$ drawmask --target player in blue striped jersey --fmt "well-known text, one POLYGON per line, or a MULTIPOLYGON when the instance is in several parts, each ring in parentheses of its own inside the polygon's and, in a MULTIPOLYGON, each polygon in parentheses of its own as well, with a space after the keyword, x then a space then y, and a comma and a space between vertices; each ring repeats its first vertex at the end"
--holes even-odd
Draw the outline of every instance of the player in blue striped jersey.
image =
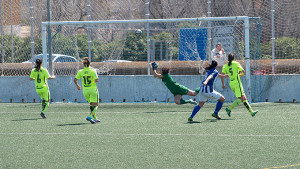
POLYGON ((201 84, 200 85, 200 91, 198 95, 199 95, 199 101, 198 105, 195 106, 193 111, 189 118, 188 117, 188 121, 193 121, 193 118, 200 109, 204 105, 207 100, 218 101, 216 105, 216 108, 212 116, 217 119, 221 119, 218 114, 219 111, 222 107, 225 100, 225 97, 221 94, 218 92, 214 90, 214 83, 216 76, 221 77, 222 85, 223 90, 225 87, 224 80, 223 78, 227 76, 219 74, 216 68, 218 64, 215 60, 212 60, 211 64, 207 67, 204 69, 206 69, 206 73, 204 78, 201 84))

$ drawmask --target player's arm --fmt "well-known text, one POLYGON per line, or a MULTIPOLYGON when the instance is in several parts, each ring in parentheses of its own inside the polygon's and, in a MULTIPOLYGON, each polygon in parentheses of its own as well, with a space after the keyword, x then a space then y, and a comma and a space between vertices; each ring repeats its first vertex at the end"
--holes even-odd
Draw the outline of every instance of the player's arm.
POLYGON ((219 72, 218 77, 222 78, 226 77, 230 77, 229 76, 228 74, 220 73, 219 72))
POLYGON ((205 81, 203 83, 204 86, 208 84, 207 83, 213 78, 213 75, 209 75, 205 81))
POLYGON ((163 78, 163 76, 161 74, 157 73, 156 68, 157 70, 158 66, 156 62, 152 62, 154 63, 151 63, 153 71, 153 74, 155 78, 163 78))
POLYGON ((225 77, 229 77, 228 70, 227 72, 226 66, 227 65, 223 66, 222 70, 223 71, 219 73, 218 76, 218 77, 222 77, 220 76, 225 77))
POLYGON ((95 71, 94 74, 94 78, 95 80, 93 81, 98 82, 99 82, 97 71, 95 71))
POLYGON ((154 77, 156 78, 160 78, 160 79, 164 77, 160 74, 156 72, 158 71, 154 70, 153 71, 154 77))
POLYGON ((238 68, 237 66, 238 70, 239 76, 243 76, 245 73, 245 71, 243 67, 238 63, 238 68))
POLYGON ((74 82, 77 87, 78 90, 81 90, 81 87, 78 83, 78 79, 76 78, 74 78, 74 82))
POLYGON ((218 77, 221 78, 222 86, 223 90, 224 88, 225 90, 226 86, 224 82, 224 77, 229 77, 229 75, 227 74, 220 73, 219 72, 218 77))
POLYGON ((57 77, 53 76, 51 76, 47 79, 55 79, 57 77))
POLYGON ((36 80, 35 79, 34 75, 33 71, 33 69, 30 74, 30 79, 29 77, 30 81, 36 80))
POLYGON ((52 76, 51 77, 49 73, 47 69, 44 73, 44 75, 46 79, 51 79, 49 80, 54 79, 56 78, 54 75, 52 76))

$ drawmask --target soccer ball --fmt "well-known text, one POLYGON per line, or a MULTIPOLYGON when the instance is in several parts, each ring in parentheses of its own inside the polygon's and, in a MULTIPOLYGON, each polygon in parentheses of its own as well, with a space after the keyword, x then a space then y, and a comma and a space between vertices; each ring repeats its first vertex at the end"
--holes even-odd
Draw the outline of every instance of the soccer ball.
POLYGON ((135 31, 135 35, 141 35, 142 34, 142 30, 140 29, 136 29, 135 31))

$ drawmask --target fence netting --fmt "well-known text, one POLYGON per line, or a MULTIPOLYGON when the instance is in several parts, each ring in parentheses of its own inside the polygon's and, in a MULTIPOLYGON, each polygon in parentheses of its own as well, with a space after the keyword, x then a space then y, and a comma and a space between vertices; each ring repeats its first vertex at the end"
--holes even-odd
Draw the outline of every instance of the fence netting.
MULTIPOLYGON (((163 0, 149 0, 149 19, 181 18, 243 16, 257 17, 261 19, 252 21, 250 43, 251 73, 256 75, 271 74, 300 74, 299 54, 300 46, 299 36, 300 18, 300 3, 296 0, 284 0, 278 1, 266 0, 226 0, 222 1, 202 0, 191 0, 185 1, 175 0, 171 1, 163 0), (274 38, 275 45, 272 49, 272 11, 274 15, 274 38)), ((119 75, 134 74, 147 74, 147 57, 146 24, 130 25, 107 25, 91 27, 85 25, 69 27, 63 27, 53 39, 53 51, 55 62, 53 59, 53 70, 55 75, 73 75, 80 66, 79 62, 82 57, 88 56, 89 49, 88 38, 88 27, 91 31, 91 56, 94 66, 98 68, 101 74, 119 75), (71 59, 64 62, 58 60, 65 57, 76 59, 74 64, 71 59), (136 29, 142 29, 142 34, 138 36, 134 33, 136 29)), ((242 60, 243 54, 240 49, 243 45, 241 40, 243 32, 238 22, 219 23, 206 23, 166 24, 150 24, 150 50, 151 61, 157 61, 172 67, 180 67, 180 71, 173 70, 173 74, 194 74, 201 71, 201 65, 209 59, 209 50, 214 48, 218 40, 224 43, 226 53, 233 52, 242 60), (231 31, 228 27, 233 26, 234 35, 233 39, 227 38, 226 40, 218 39, 216 28, 222 26, 224 31, 231 31), (199 49, 199 42, 192 42, 192 37, 205 35, 204 29, 207 29, 206 35, 211 35, 212 40, 207 39, 205 49, 199 49), (203 56, 205 52, 205 58, 189 59, 198 55, 203 56), (230 49, 225 41, 232 43, 230 49)), ((47 21, 47 0, 0 0, 0 71, 2 76, 27 76, 33 66, 34 58, 38 55, 42 54, 41 23, 47 21)), ((123 20, 146 19, 147 9, 145 0, 90 0, 78 1, 50 0, 51 21, 77 21, 100 20, 123 20)), ((51 27, 52 35, 57 32, 58 27, 51 27)), ((229 37, 221 34, 219 36, 229 37)))

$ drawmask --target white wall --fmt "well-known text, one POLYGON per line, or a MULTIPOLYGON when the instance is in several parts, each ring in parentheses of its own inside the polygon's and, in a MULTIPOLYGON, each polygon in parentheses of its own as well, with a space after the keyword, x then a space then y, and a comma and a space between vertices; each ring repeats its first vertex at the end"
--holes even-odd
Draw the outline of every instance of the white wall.
MULTIPOLYGON (((166 102, 170 98, 171 102, 175 102, 173 96, 163 84, 160 79, 156 79, 152 76, 99 76, 99 81, 98 85, 99 93, 99 98, 104 102, 111 102, 112 98, 116 102, 123 102, 124 98, 128 102, 142 102, 143 100, 147 102, 154 101, 156 98, 158 102, 166 102)), ((253 99, 258 102, 265 101, 267 98, 269 102, 278 102, 280 98, 284 102, 292 102, 294 98, 299 103, 300 101, 300 75, 266 75, 264 76, 252 76, 252 91, 251 89, 253 99)), ((22 98, 26 102, 33 102, 34 98, 38 102, 40 102, 40 98, 36 93, 33 81, 29 81, 29 77, 0 77, 0 98, 2 102, 10 102, 12 98, 13 102, 22 102, 22 98)), ((86 102, 83 96, 82 91, 78 91, 73 82, 74 77, 66 76, 61 76, 52 80, 48 80, 51 96, 54 102, 62 102, 64 98, 66 102, 75 102, 75 98, 79 102, 86 102)), ((182 76, 173 76, 175 81, 193 90, 198 87, 203 77, 204 76, 190 75, 186 75, 182 76)), ((225 80, 227 86, 226 90, 221 88, 221 80, 218 78, 214 88, 225 96, 227 102, 231 102, 236 99, 229 87, 229 79, 225 80)), ((198 101, 198 96, 194 97, 184 96, 185 99, 192 98, 196 98, 198 101)), ((243 84, 246 84, 244 78, 242 78, 243 84)))

